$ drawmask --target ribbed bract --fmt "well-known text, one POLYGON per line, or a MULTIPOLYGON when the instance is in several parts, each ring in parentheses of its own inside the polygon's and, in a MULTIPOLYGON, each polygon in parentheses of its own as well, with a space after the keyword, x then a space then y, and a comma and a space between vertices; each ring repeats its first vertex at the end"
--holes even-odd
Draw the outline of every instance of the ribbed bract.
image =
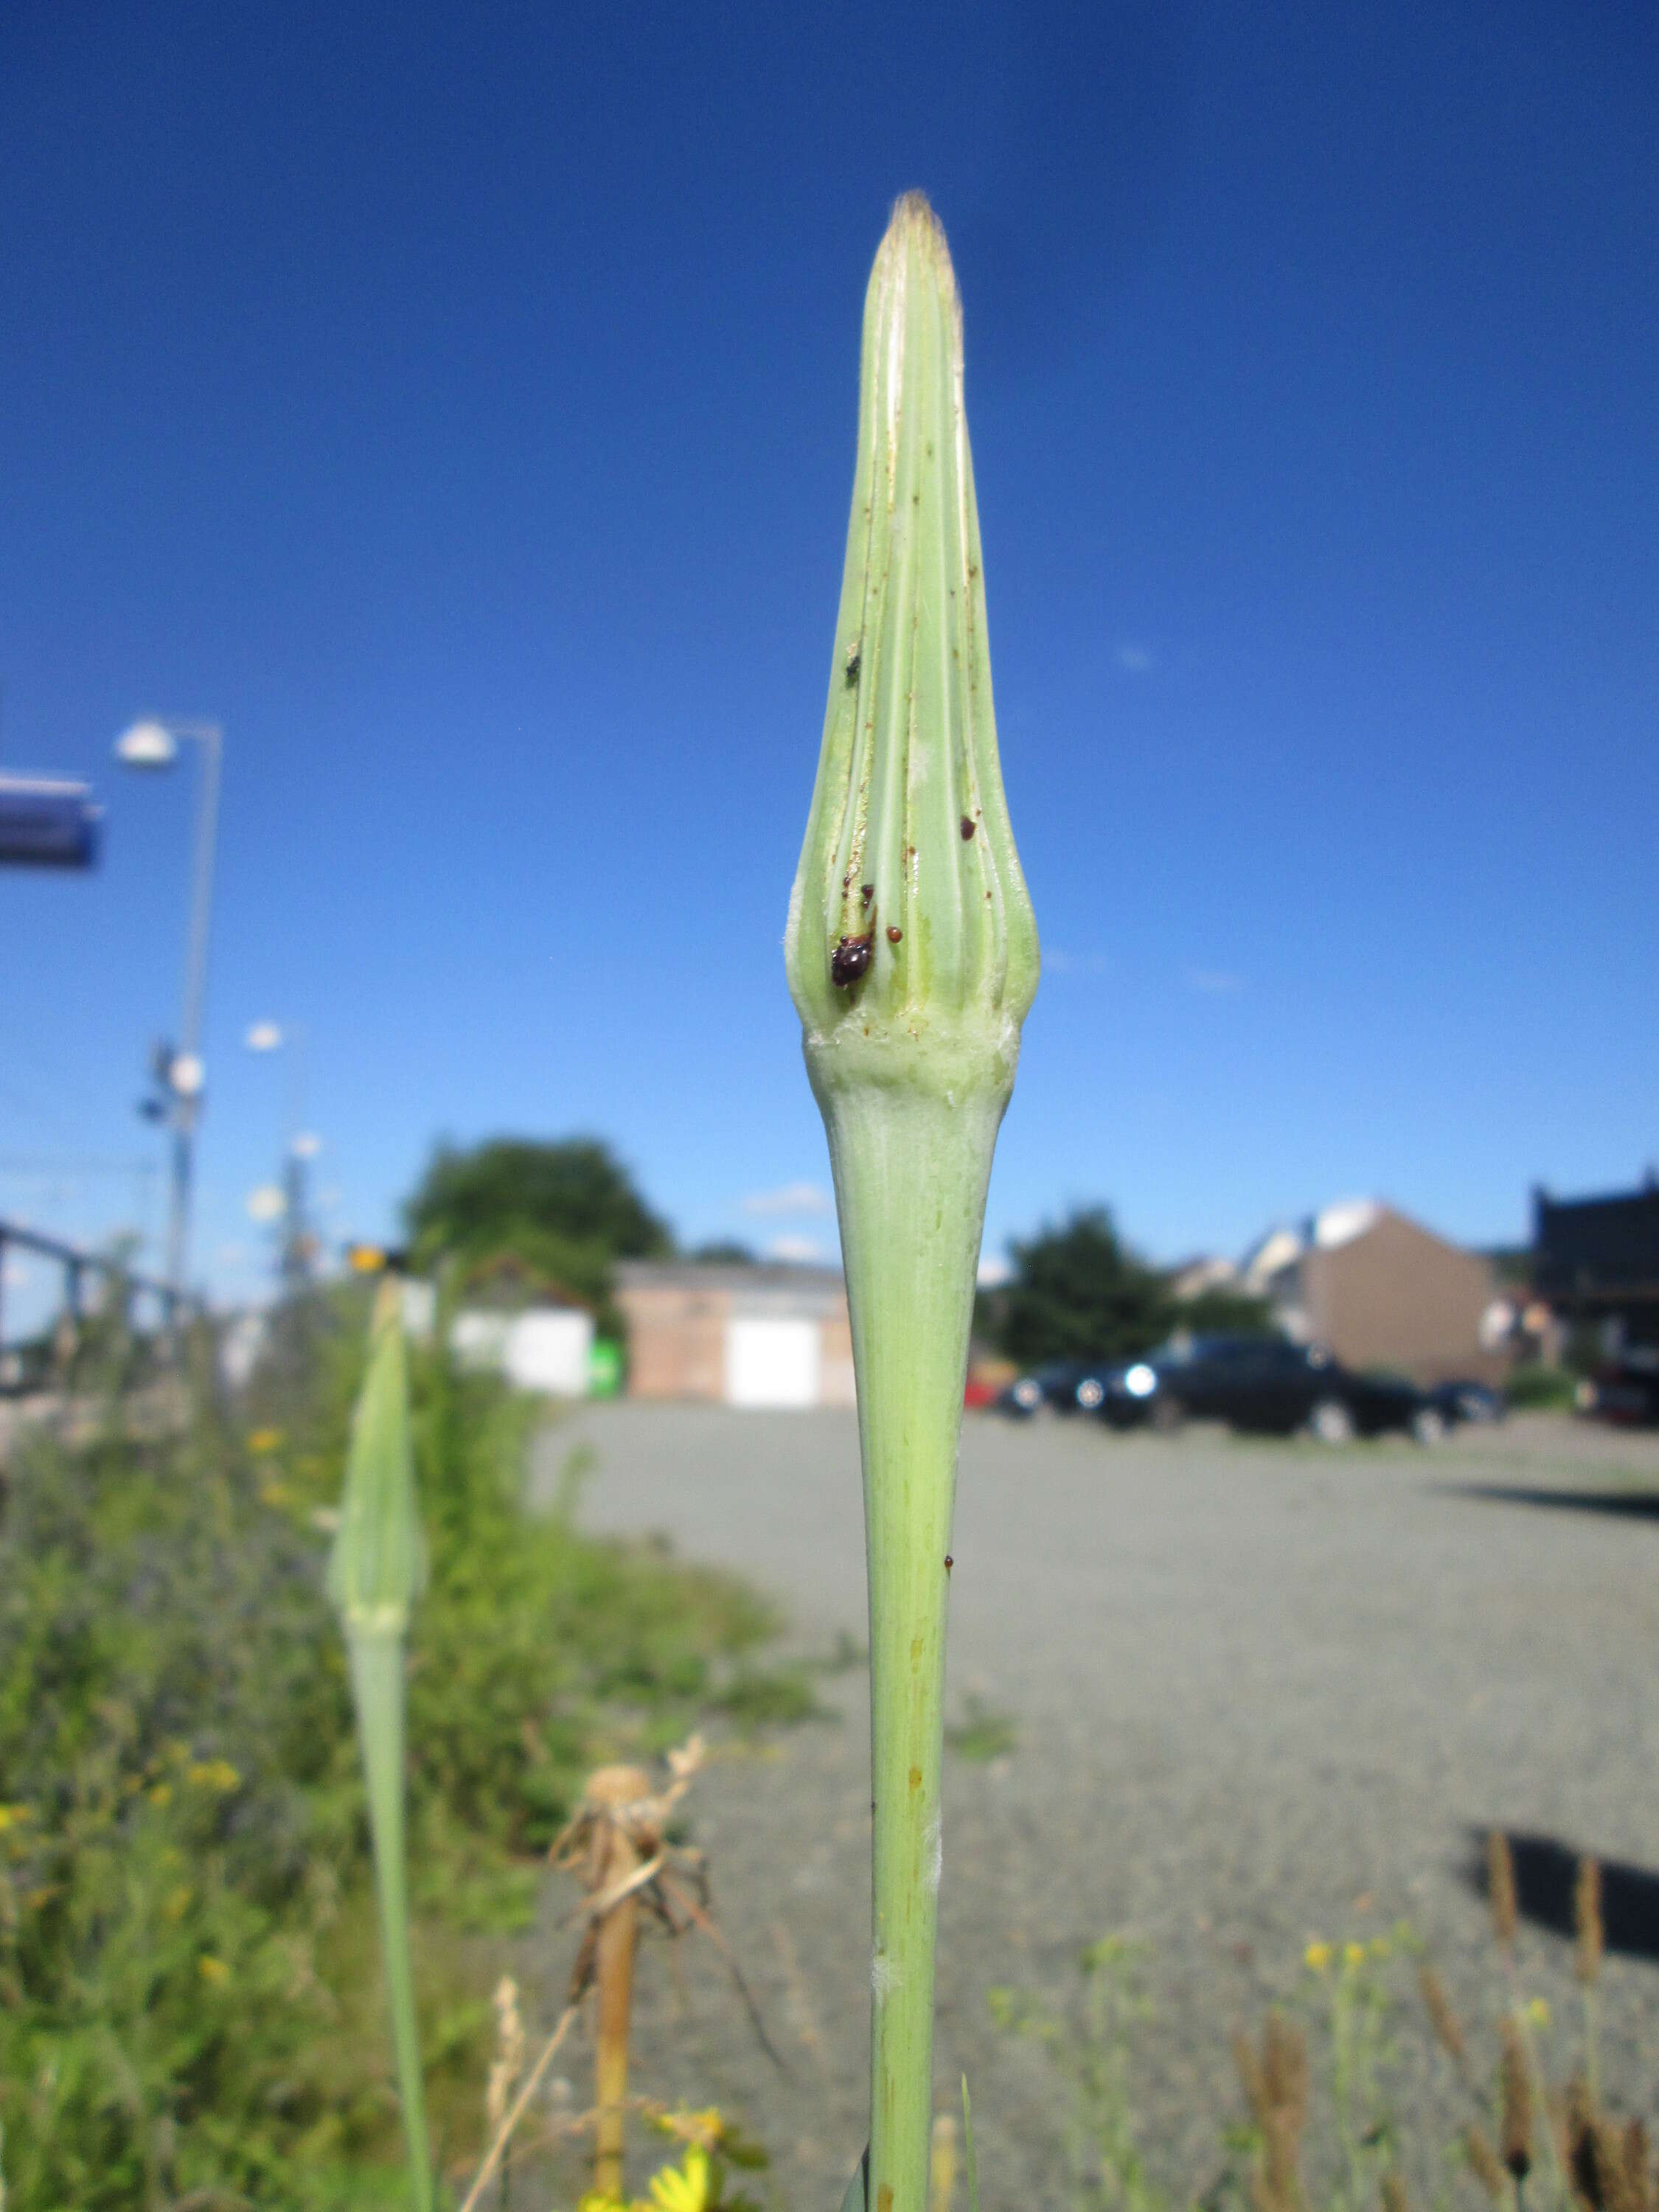
POLYGON ((865 309, 857 468, 841 606, 817 786, 791 903, 785 950, 791 990, 810 1041, 853 1016, 860 1027, 921 1034, 944 1018, 983 1010, 996 1031, 1017 1030, 1035 994, 1038 961, 1036 927, 1008 821, 995 738, 979 531, 963 404, 960 305, 945 234, 923 196, 913 193, 899 203, 872 269, 865 309))
POLYGON ((425 1553, 417 1516, 409 1414, 407 1370, 398 1284, 389 1278, 380 1285, 373 1314, 368 1363, 354 1416, 340 1522, 328 1568, 328 1589, 349 1632, 401 1633, 425 1577, 425 1553))

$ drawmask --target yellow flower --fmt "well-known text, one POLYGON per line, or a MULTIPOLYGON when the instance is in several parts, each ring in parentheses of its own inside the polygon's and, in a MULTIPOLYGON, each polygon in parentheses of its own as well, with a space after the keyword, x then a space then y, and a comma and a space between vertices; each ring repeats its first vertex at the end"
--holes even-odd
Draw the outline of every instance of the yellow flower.
POLYGON ((1362 1942, 1350 1942, 1344 1946, 1344 1964, 1351 1970, 1358 1969, 1364 1963, 1366 1954, 1366 1948, 1362 1942))
POLYGON ((232 1977, 230 1966, 219 1957, 208 1954, 198 1959, 198 1972, 202 1979, 216 1988, 228 1984, 232 1977))
POLYGON ((1390 1938, 1385 1936, 1378 1936, 1371 1940, 1369 1948, 1371 1957, 1379 1960, 1385 1960, 1391 1954, 1392 1944, 1390 1938))
POLYGON ((712 2106, 699 2112, 685 2108, 658 2114, 654 2122, 661 2131, 684 2142, 699 2145, 705 2150, 712 2152, 718 2147, 726 2131, 725 2123, 718 2108, 712 2106))
POLYGON ((252 1431, 247 1435, 246 1443, 249 1451, 256 1455, 266 1455, 277 1450, 283 1442, 283 1432, 276 1427, 266 1427, 252 1431))
POLYGON ((1523 2015, 1528 2024, 1540 2030, 1547 2030, 1551 2021, 1551 2011, 1547 2002, 1541 1997, 1534 1997, 1528 2002, 1523 2008, 1523 2015))
POLYGON ((587 2192, 579 2202, 576 2212, 627 2212, 627 2208, 620 2198, 612 2197, 602 2192, 587 2192))
POLYGON ((651 2196, 659 2212, 704 2212, 709 2202, 711 2176, 708 2153, 695 2143, 687 2148, 682 2167, 667 2166, 652 2178, 650 2184, 651 2196))
POLYGON ((270 1479, 261 1484, 258 1494, 262 1503, 273 1509, 285 1506, 289 1503, 291 1493, 285 1484, 276 1479, 270 1479))
POLYGON ((188 1885, 180 1885, 172 1891, 166 1900, 164 1909, 166 1918, 175 1923, 183 1917, 191 1902, 192 1893, 188 1885))
POLYGON ((27 1804, 0 1805, 0 1834, 33 1818, 32 1809, 27 1804))
POLYGON ((1304 1956, 1305 1966, 1316 1972, 1323 1973, 1329 1966, 1332 1956, 1332 1946, 1326 1941, 1314 1941, 1307 1945, 1304 1956))
POLYGON ((163 1781, 151 1788, 149 1793, 150 1802, 159 1808, 168 1804, 173 1795, 172 1785, 163 1781))
POLYGON ((191 1765, 187 1771, 187 1780, 195 1786, 228 1794, 240 1787, 241 1778, 239 1771, 223 1759, 191 1765))

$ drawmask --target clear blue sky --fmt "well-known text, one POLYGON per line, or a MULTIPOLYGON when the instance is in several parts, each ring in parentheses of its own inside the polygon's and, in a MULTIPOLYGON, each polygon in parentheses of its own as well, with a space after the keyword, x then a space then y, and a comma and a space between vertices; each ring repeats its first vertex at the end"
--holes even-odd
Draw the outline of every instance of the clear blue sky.
POLYGON ((1252 5, 391 9, 329 7, 9 7, 0 16, 0 762, 92 774, 107 807, 107 861, 96 880, 0 876, 0 1205, 86 1234, 132 1213, 131 1178, 47 1164, 156 1156, 132 1112, 147 1042, 173 1021, 183 942, 189 787, 117 773, 109 741, 140 710, 220 717, 228 733, 198 1254, 228 1292, 265 1265, 243 1202, 275 1165, 282 1084, 240 1041, 256 1017, 304 1023, 333 1225, 384 1231, 435 1135, 596 1131, 612 1139, 682 1235, 834 1239, 797 1187, 828 1181, 779 949, 821 725, 850 485, 861 289, 893 195, 921 185, 945 221, 961 276, 1003 763, 1047 960, 994 1182, 988 1244, 1096 1197, 1153 1254, 1237 1248, 1270 1219, 1374 1191, 1461 1238, 1516 1238, 1534 1179, 1566 1191, 1627 1182, 1659 1152, 1654 839, 1659 735, 1659 15, 1644 4, 1252 5))

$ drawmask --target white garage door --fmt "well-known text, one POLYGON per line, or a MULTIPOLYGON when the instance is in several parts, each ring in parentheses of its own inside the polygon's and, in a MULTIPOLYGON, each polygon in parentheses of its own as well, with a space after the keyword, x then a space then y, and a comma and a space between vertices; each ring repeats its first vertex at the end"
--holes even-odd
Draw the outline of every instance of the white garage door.
POLYGON ((750 1407, 801 1407, 819 1403, 821 1330, 817 1322, 809 1319, 734 1318, 728 1322, 726 1337, 726 1395, 728 1404, 750 1407))

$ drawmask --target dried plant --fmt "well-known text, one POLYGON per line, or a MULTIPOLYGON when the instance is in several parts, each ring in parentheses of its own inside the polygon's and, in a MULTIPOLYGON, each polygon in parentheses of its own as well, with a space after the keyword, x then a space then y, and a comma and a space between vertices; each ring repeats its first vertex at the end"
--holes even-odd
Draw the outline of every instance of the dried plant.
POLYGON ((1596 1858, 1587 1855, 1579 1859, 1575 1890, 1574 1913, 1577 1945, 1575 1968, 1578 1979, 1588 1987, 1596 1984, 1600 1976, 1605 1942, 1602 1912, 1601 1868, 1596 1858))
POLYGON ((1467 2040, 1440 1976, 1426 1960, 1419 1965, 1418 1978, 1419 1991, 1437 2041, 1455 2063, 1462 2076, 1468 2080, 1469 2059, 1467 2040))
POLYGON ((1532 2069, 1519 2025, 1512 2019, 1505 2019, 1502 2029, 1502 2053, 1499 2078, 1501 2106, 1500 2152, 1504 2165, 1517 2185, 1523 2184, 1532 2167, 1534 2120, 1532 2069))
POLYGON ((1489 1833, 1487 1850, 1488 1893, 1493 1933, 1506 1957, 1511 1953, 1518 1925, 1517 1896, 1513 1856, 1509 1838, 1503 1830, 1495 1827, 1489 1833))
POLYGON ((1505 2206, 1513 2196, 1512 2183, 1497 2151, 1486 2130, 1478 2123, 1468 2125, 1462 2142, 1468 2167, 1485 2189, 1495 2206, 1505 2206))
POLYGON ((1234 2036, 1234 2058, 1259 2136, 1260 2149, 1250 2196, 1257 2212, 1299 2212, 1305 2201, 1300 2168, 1301 2142, 1308 2116, 1310 2078, 1305 2037, 1281 2013, 1273 2009, 1266 2017, 1259 2053, 1243 2033, 1234 2036))

